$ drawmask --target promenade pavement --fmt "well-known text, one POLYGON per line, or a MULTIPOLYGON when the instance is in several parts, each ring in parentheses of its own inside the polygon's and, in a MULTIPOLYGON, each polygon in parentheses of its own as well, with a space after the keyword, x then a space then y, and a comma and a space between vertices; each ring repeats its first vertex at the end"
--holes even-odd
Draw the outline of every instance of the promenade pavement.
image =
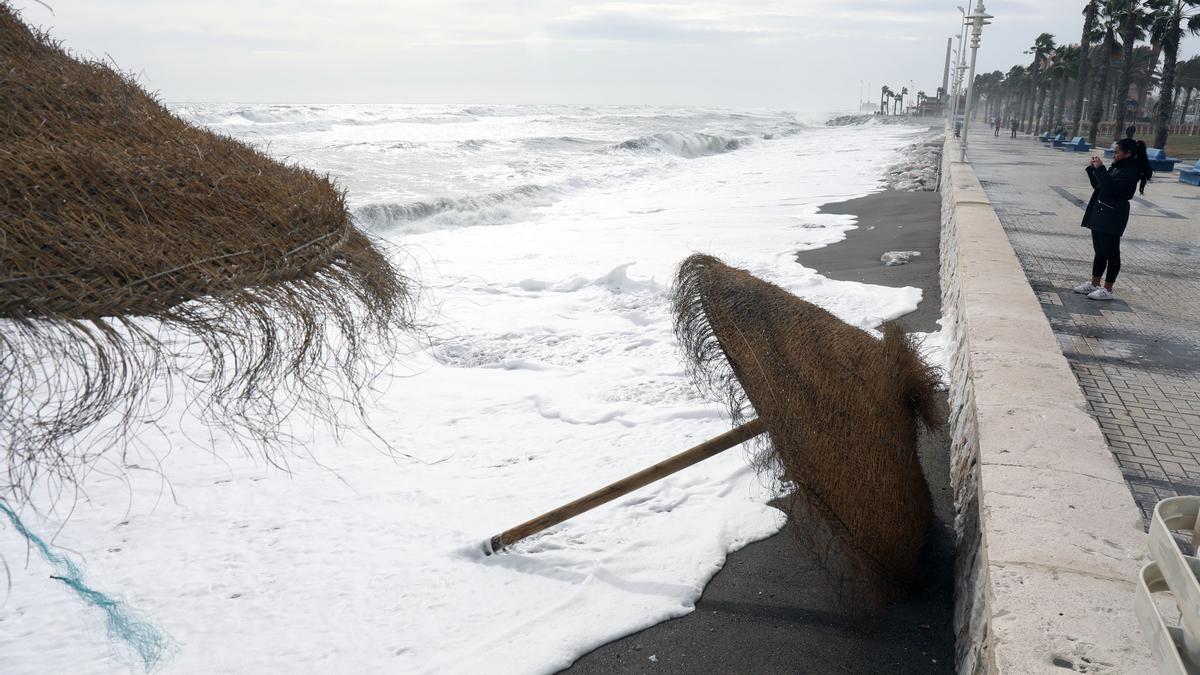
POLYGON ((1115 285, 1115 301, 1092 301, 1071 289, 1090 277, 1092 254, 1089 231, 1079 226, 1091 190, 1084 168, 1092 153, 1065 152, 1046 147, 1035 138, 1020 133, 1016 139, 982 130, 970 134, 968 158, 992 203, 1002 225, 1095 417, 1147 522, 1157 501, 1175 495, 1200 495, 1200 188, 1179 183, 1177 173, 1160 173, 1132 203, 1131 219, 1121 245, 1122 269, 1115 285))

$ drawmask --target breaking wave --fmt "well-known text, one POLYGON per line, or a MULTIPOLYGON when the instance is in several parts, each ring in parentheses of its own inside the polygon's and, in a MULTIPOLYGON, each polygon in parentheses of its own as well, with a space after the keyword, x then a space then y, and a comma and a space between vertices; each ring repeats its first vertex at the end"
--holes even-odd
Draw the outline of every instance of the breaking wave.
POLYGON ((619 150, 666 153, 689 159, 731 152, 747 146, 758 140, 769 140, 791 136, 800 133, 804 127, 799 122, 780 126, 760 134, 724 135, 699 132, 687 133, 669 131, 651 134, 627 140, 612 147, 619 150))
POLYGON ((761 135, 761 138, 768 140, 791 137, 800 133, 807 127, 799 122, 793 122, 786 124, 780 125, 769 131, 761 135))
POLYGON ((521 142, 526 148, 537 149, 575 149, 591 145, 596 145, 601 144, 604 142, 586 138, 571 136, 557 136, 553 137, 543 136, 525 138, 521 142))
POLYGON ((661 132, 626 140, 614 146, 617 150, 661 152, 687 158, 695 158, 729 152, 739 149, 751 141, 749 137, 727 137, 713 134, 697 133, 661 132))
POLYGON ((529 184, 502 191, 480 195, 471 195, 455 198, 442 198, 404 203, 388 203, 367 205, 354 209, 354 216, 357 221, 373 230, 402 229, 415 232, 452 227, 464 227, 476 225, 494 225, 513 221, 526 213, 531 209, 549 204, 557 190, 546 186, 529 184))
POLYGON ((427 125, 473 123, 476 117, 462 113, 451 112, 436 114, 413 115, 407 110, 397 110, 349 107, 291 106, 239 107, 221 106, 179 106, 176 111, 186 120, 219 130, 251 128, 273 134, 328 131, 337 126, 370 126, 388 124, 427 125))

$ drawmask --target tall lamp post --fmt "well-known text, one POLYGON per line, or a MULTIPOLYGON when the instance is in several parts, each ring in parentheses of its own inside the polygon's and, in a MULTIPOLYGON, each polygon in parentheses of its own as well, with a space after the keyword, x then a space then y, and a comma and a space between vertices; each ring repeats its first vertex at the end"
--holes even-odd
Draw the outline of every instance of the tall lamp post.
MULTIPOLYGON (((955 67, 954 65, 954 75, 950 79, 949 87, 944 93, 944 102, 943 107, 946 123, 947 133, 950 133, 954 111, 951 105, 953 98, 953 93, 957 86, 957 50, 954 54, 955 67)), ((953 36, 950 40, 954 40, 953 36)))
POLYGON ((961 6, 956 6, 962 16, 962 22, 959 40, 959 46, 955 69, 955 80, 951 121, 952 127, 957 128, 957 115, 959 107, 959 102, 964 86, 963 78, 966 67, 966 49, 967 27, 969 23, 967 19, 967 11, 961 6))
POLYGON ((958 52, 956 62, 955 92, 956 96, 954 106, 954 111, 957 115, 958 105, 958 97, 961 93, 963 85, 962 78, 966 60, 965 55, 967 35, 967 11, 961 6, 956 6, 962 16, 960 28, 960 34, 958 38, 958 52))
MULTIPOLYGON (((954 107, 955 119, 955 123, 957 126, 957 119, 956 119, 959 108, 959 103, 962 97, 963 87, 963 80, 967 66, 964 62, 956 67, 956 73, 957 81, 955 93, 954 107)), ((965 58, 965 44, 963 50, 965 58)))
POLYGON ((957 123, 956 117, 958 108, 958 101, 961 83, 963 65, 965 58, 966 24, 966 10, 961 6, 956 6, 962 16, 958 37, 958 47, 955 60, 955 73, 950 95, 947 118, 947 126, 948 132, 954 129, 957 123))
POLYGON ((968 129, 971 116, 972 100, 974 84, 974 76, 977 52, 980 42, 982 27, 990 23, 992 16, 987 14, 985 10, 983 0, 978 0, 974 12, 964 18, 972 24, 971 41, 971 58, 970 69, 967 82, 968 86, 964 115, 964 120, 961 137, 960 162, 965 161, 968 141, 968 129))

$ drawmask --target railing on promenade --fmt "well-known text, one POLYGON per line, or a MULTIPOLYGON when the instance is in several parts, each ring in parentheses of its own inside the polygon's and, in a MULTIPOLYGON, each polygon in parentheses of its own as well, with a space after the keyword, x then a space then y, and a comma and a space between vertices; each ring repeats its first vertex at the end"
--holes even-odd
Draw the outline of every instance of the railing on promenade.
POLYGON ((1174 532, 1179 532, 1185 540, 1189 540, 1194 555, 1200 543, 1200 497, 1186 496, 1164 499, 1156 505, 1151 524, 1148 543, 1153 561, 1142 568, 1137 580, 1135 611, 1144 634, 1150 642, 1151 650, 1162 673, 1173 675, 1192 675, 1200 672, 1200 559, 1193 555, 1185 555, 1176 541, 1174 532), (1161 593, 1159 601, 1153 596, 1161 593))
MULTIPOLYGON (((1168 133, 1172 136, 1188 136, 1200 134, 1200 123, 1193 122, 1186 124, 1168 124, 1168 133)), ((1136 129, 1135 136, 1139 138, 1153 138, 1157 128, 1156 123, 1138 122, 1136 123, 1126 123, 1126 127, 1132 124, 1136 129)), ((1101 122, 1098 128, 1098 136, 1100 140, 1111 140, 1114 133, 1114 121, 1101 122)), ((1086 123, 1081 127, 1082 131, 1087 129, 1086 123)))

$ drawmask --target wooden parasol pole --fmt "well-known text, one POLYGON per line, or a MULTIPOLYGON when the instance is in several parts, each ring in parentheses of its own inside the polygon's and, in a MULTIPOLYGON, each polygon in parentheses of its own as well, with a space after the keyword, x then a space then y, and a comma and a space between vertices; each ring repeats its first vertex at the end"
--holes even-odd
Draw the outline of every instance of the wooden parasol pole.
POLYGON ((654 482, 742 443, 764 432, 765 427, 761 420, 755 419, 618 481, 498 534, 483 543, 483 550, 486 556, 499 552, 516 542, 654 482))

